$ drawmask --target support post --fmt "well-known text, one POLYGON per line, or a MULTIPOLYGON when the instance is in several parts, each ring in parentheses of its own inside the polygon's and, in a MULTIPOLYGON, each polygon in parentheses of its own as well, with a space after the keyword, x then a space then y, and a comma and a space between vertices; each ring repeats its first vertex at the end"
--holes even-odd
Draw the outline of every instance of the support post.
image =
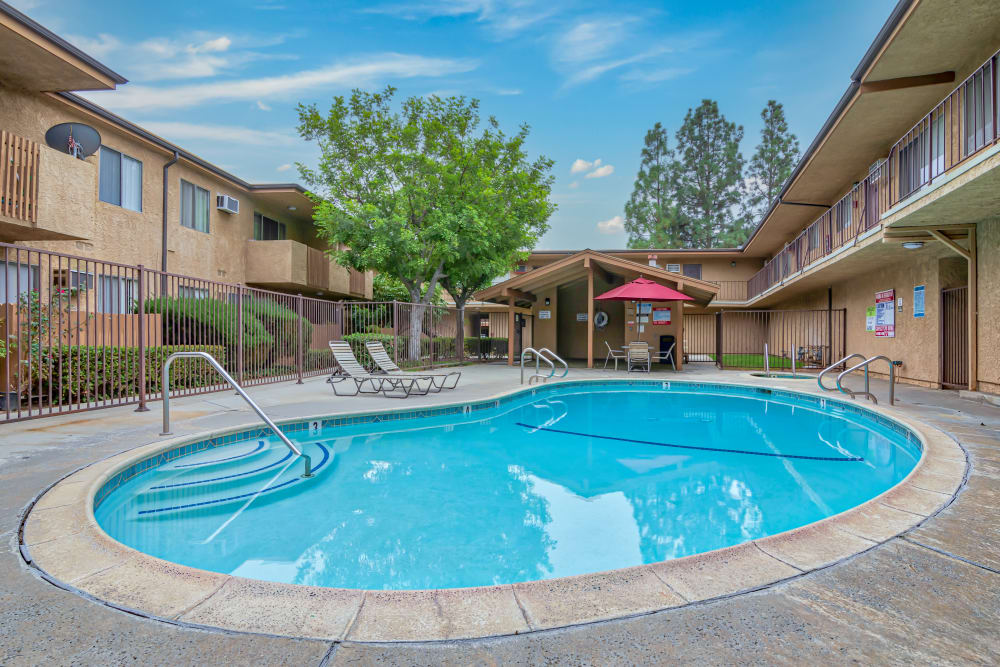
POLYGON ((588 280, 587 284, 588 290, 588 297, 587 304, 588 308, 587 327, 587 368, 591 370, 594 366, 593 336, 594 330, 593 322, 594 316, 594 272, 593 263, 587 262, 588 280))
POLYGON ((140 412, 150 411, 146 404, 146 315, 144 307, 145 293, 145 273, 144 268, 141 264, 137 266, 138 272, 138 323, 137 329, 138 337, 138 406, 135 411, 140 412))
POLYGON ((968 353, 969 369, 968 378, 969 382, 968 387, 970 391, 976 391, 978 387, 978 320, 977 249, 976 228, 969 228, 968 239, 968 247, 969 253, 967 262, 968 268, 968 353))
POLYGON ((297 325, 298 329, 297 334, 298 343, 297 348, 297 365, 298 375, 297 384, 303 384, 303 365, 304 361, 303 346, 303 295, 299 294, 297 300, 297 315, 298 313, 297 325))
POLYGON ((396 300, 393 301, 393 336, 394 340, 393 349, 393 359, 395 364, 398 365, 399 359, 398 351, 399 347, 399 337, 398 333, 399 329, 398 322, 399 324, 399 302, 396 300))
POLYGON ((508 366, 513 366, 514 362, 514 339, 515 315, 514 306, 515 300, 512 296, 508 298, 508 366))

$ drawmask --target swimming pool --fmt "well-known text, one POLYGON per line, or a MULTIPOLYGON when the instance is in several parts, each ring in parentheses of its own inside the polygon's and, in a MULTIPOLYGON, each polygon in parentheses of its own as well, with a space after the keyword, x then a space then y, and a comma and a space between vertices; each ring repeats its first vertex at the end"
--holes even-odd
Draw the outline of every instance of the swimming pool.
POLYGON ((328 419, 282 426, 312 456, 317 476, 303 481, 300 467, 277 440, 255 430, 193 443, 129 467, 104 484, 95 497, 95 517, 109 536, 150 555, 197 568, 258 579, 318 586, 375 589, 423 589, 492 585, 561 577, 662 561, 733 545, 782 532, 842 512, 884 492, 904 478, 921 458, 919 440, 902 425, 859 406, 783 390, 700 383, 631 381, 567 383, 541 387, 500 399, 452 407, 328 419))

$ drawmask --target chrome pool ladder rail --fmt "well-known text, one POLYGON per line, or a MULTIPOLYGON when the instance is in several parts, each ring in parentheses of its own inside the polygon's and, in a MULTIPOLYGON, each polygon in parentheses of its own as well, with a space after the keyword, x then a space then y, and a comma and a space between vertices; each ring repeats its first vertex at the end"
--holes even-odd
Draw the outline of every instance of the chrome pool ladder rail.
POLYGON ((536 378, 542 382, 555 375, 555 366, 553 361, 541 354, 540 351, 534 348, 528 347, 522 351, 520 359, 521 373, 520 382, 524 385, 524 378, 525 358, 530 353, 535 355, 535 373, 530 376, 528 382, 529 386, 536 378), (540 361, 544 361, 550 366, 551 370, 548 376, 540 374, 540 361))
MULTIPOLYGON (((828 373, 839 367, 844 366, 846 367, 846 363, 855 357, 864 360, 864 355, 857 353, 853 353, 828 366, 818 375, 817 380, 819 387, 825 391, 834 391, 837 387, 828 387, 823 384, 823 377, 828 373)), ((869 385, 868 370, 865 366, 865 387, 866 393, 869 389, 869 385)))
MULTIPOLYGON (((563 378, 568 375, 569 368, 568 363, 547 347, 543 347, 538 353, 550 355, 552 361, 557 362, 563 366, 563 373, 558 377, 563 378)), ((554 373, 548 377, 553 377, 554 373)))
POLYGON ((846 393, 854 400, 857 394, 862 394, 868 398, 877 405, 878 401, 874 394, 870 392, 868 385, 868 366, 875 361, 884 360, 889 364, 889 404, 894 406, 895 367, 900 363, 892 360, 884 355, 877 355, 867 359, 856 365, 846 369, 837 376, 837 387, 841 392, 846 393), (842 386, 842 379, 848 374, 863 367, 865 369, 866 387, 864 392, 857 392, 847 389, 842 386))
POLYGON ((169 399, 169 372, 172 362, 178 358, 201 358, 208 362, 223 378, 250 406, 264 422, 291 451, 303 460, 304 466, 303 478, 308 478, 313 476, 310 456, 302 452, 278 427, 262 410, 211 354, 200 351, 184 351, 174 353, 167 357, 162 370, 163 416, 163 430, 160 435, 171 435, 170 426, 169 399))

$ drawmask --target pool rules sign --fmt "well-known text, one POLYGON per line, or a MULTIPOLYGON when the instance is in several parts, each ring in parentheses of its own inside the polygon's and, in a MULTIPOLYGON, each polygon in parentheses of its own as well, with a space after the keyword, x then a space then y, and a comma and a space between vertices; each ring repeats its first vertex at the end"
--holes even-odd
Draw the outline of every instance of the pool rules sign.
POLYGON ((875 337, 895 337, 895 298, 894 289, 876 292, 875 296, 875 337))

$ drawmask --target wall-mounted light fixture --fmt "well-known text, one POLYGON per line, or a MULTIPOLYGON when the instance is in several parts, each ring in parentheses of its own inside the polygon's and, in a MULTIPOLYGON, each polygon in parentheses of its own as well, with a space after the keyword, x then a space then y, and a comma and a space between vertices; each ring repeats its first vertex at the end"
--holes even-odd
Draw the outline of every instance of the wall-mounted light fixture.
POLYGON ((924 241, 911 241, 902 243, 902 247, 909 250, 914 250, 922 248, 924 245, 924 241))
POLYGON ((731 267, 735 267, 736 266, 736 262, 735 261, 731 261, 730 265, 731 267))
POLYGON ((546 297, 544 301, 544 305, 547 306, 551 305, 550 304, 550 298, 546 297))

